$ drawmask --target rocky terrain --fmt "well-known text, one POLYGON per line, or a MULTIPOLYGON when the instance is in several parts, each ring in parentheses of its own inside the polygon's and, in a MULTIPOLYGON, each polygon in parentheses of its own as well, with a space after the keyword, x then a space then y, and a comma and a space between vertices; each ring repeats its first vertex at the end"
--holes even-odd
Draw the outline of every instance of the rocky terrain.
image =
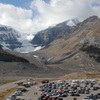
POLYGON ((0 25, 0 43, 2 46, 2 48, 7 49, 15 50, 13 49, 17 48, 22 46, 20 45, 23 43, 19 42, 18 38, 19 39, 20 38, 20 34, 14 29, 8 26, 0 25))
POLYGON ((100 20, 97 16, 93 16, 88 18, 87 19, 75 26, 73 28, 69 33, 69 34, 66 32, 64 37, 58 38, 49 43, 45 48, 39 51, 33 53, 29 53, 32 55, 33 54, 38 55, 42 62, 44 62, 48 67, 52 67, 55 71, 58 67, 59 68, 63 70, 66 70, 66 73, 77 72, 87 72, 96 71, 100 71, 100 64, 99 60, 100 54, 99 55, 100 41, 100 20), (92 52, 91 50, 92 48, 92 52))
POLYGON ((6 50, 4 51, 5 50, 0 50, 0 77, 5 79, 7 76, 8 78, 11 77, 15 78, 18 77, 16 78, 21 77, 40 77, 38 78, 43 77, 53 77, 61 75, 63 75, 63 73, 67 73, 66 72, 60 69, 57 69, 57 71, 59 72, 55 73, 55 69, 54 71, 53 68, 47 68, 47 66, 42 62, 40 60, 33 57, 28 56, 27 54, 23 54, 13 51, 6 50), (58 73, 61 72, 60 74, 58 73), (53 73, 54 73, 56 74, 52 74, 53 73))
MULTIPOLYGON (((31 42, 32 44, 37 43, 37 45, 42 45, 46 47, 42 49, 37 51, 24 54, 13 51, 8 50, 2 51, 2 50, 1 49, 0 54, 3 52, 4 55, 3 56, 1 55, 0 66, 0 76, 21 76, 48 77, 55 77, 62 76, 66 74, 74 73, 78 73, 82 72, 85 75, 84 73, 93 72, 100 72, 100 20, 97 16, 93 16, 88 18, 82 22, 78 23, 73 26, 66 25, 67 22, 64 22, 59 24, 55 26, 42 31, 38 33, 35 37, 31 42), (4 60, 1 60, 4 58, 2 58, 5 54, 4 60), (6 57, 6 61, 5 59, 6 57)), ((0 48, 2 49, 2 45, 0 45, 0 48)))
POLYGON ((35 47, 37 49, 36 47, 38 47, 30 42, 31 38, 33 38, 33 35, 28 33, 24 34, 26 33, 21 33, 16 30, 12 27, 4 25, 0 25, 0 49, 2 49, 7 50, 5 49, 10 50, 11 50, 23 53, 24 51, 24 53, 32 51, 34 51, 35 47))
POLYGON ((75 26, 80 23, 78 19, 70 19, 72 20, 68 20, 58 24, 56 26, 50 27, 37 33, 31 42, 31 43, 35 44, 42 45, 46 46, 54 40, 59 39, 57 38, 62 38, 66 37, 66 39, 69 35, 69 33, 72 33, 70 32, 74 30, 74 26, 75 26))

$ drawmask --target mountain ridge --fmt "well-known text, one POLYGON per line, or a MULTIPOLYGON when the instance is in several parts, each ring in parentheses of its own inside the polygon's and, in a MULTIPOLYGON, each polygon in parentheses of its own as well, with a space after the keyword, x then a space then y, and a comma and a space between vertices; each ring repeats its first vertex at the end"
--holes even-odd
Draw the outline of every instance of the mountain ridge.
MULTIPOLYGON (((76 26, 70 27, 72 26, 67 26, 67 29, 64 22, 61 24, 56 25, 56 27, 52 32, 50 28, 46 30, 48 34, 48 30, 49 30, 49 34, 52 34, 52 35, 50 35, 52 39, 44 44, 40 44, 40 45, 44 45, 46 46, 42 49, 37 51, 24 54, 19 53, 14 51, 7 50, 5 51, 16 56, 21 57, 29 61, 29 63, 23 62, 6 62, 0 61, 0 71, 1 71, 0 75, 5 75, 23 76, 36 76, 40 77, 42 76, 53 77, 60 76, 66 74, 82 72, 84 73, 91 72, 95 71, 100 72, 100 59, 99 61, 100 55, 99 51, 100 49, 100 20, 98 17, 94 16, 88 18, 82 22, 78 23, 76 26), (53 37, 53 33, 55 32, 55 36, 53 37), (58 28, 59 30, 59 35, 58 32, 58 28), (63 26, 64 24, 64 28, 63 26)), ((44 32, 44 31, 45 30, 41 31, 44 32)))
POLYGON ((65 35, 70 34, 71 29, 75 28, 73 27, 76 26, 78 23, 79 25, 79 23, 78 19, 71 19, 66 21, 65 21, 56 25, 57 26, 50 27, 37 33, 31 42, 31 43, 41 45, 47 45, 54 40, 58 38, 59 38, 63 37, 64 39, 65 35), (67 25, 67 23, 71 24, 70 21, 75 25, 73 25, 69 26, 71 25, 67 25))
POLYGON ((0 44, 1 44, 3 49, 12 49, 13 50, 17 47, 21 47, 21 44, 18 40, 19 37, 20 39, 20 36, 18 32, 14 29, 9 26, 1 25, 0 26, 0 44))
MULTIPOLYGON (((53 41, 46 47, 41 50, 31 53, 41 57, 41 61, 45 61, 43 62, 49 67, 60 68, 67 71, 66 72, 66 73, 79 71, 80 72, 82 71, 87 72, 95 70, 96 71, 100 71, 100 66, 99 68, 100 63, 98 62, 92 57, 89 55, 93 55, 86 52, 84 52, 81 50, 79 49, 82 48, 85 44, 87 47, 91 45, 95 47, 95 46, 97 47, 96 49, 100 48, 100 19, 98 17, 94 16, 91 17, 87 18, 87 19, 80 23, 72 29, 70 34, 69 34, 63 38, 58 38, 53 41), (51 60, 48 60, 49 59, 51 60)), ((94 54, 93 56, 95 57, 94 54)), ((99 55, 98 56, 99 58, 99 55)))

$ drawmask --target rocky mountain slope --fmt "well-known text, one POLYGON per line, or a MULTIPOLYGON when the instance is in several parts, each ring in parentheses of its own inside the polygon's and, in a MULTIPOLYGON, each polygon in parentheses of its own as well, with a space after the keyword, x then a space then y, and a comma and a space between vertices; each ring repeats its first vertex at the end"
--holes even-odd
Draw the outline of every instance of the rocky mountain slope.
POLYGON ((70 28, 74 26, 79 23, 78 19, 71 19, 73 20, 69 20, 59 24, 54 27, 49 28, 43 31, 39 32, 39 34, 37 34, 33 40, 31 39, 35 36, 33 34, 25 33, 26 34, 22 33, 21 33, 17 31, 11 27, 10 26, 0 25, 0 42, 2 49, 6 49, 15 51, 25 53, 38 50, 42 48, 41 45, 45 45, 49 43, 55 39, 60 37, 64 37, 65 32, 69 32, 68 33, 70 32, 70 28), (62 31, 62 35, 61 33, 62 31), (54 35, 55 33, 55 37, 54 35))
POLYGON ((46 46, 47 45, 54 40, 59 38, 63 38, 67 36, 65 35, 70 36, 67 34, 71 34, 69 33, 74 30, 74 26, 76 26, 79 22, 79 20, 77 19, 70 19, 72 20, 68 20, 64 22, 60 23, 53 27, 48 27, 50 28, 41 31, 36 34, 34 38, 31 42, 31 43, 41 45, 45 45, 46 46))
MULTIPOLYGON (((100 55, 99 52, 97 54, 96 52, 99 51, 100 46, 100 20, 97 16, 93 16, 88 18, 87 19, 75 26, 73 27, 75 28, 70 31, 70 34, 67 34, 67 32, 64 33, 68 35, 66 35, 63 37, 57 38, 50 43, 47 47, 39 51, 30 54, 34 54, 40 57, 41 61, 45 63, 47 66, 51 68, 52 67, 55 71, 58 67, 59 68, 63 70, 66 70, 66 73, 77 72, 83 72, 96 71, 100 71, 100 64, 99 59, 100 55), (90 52, 89 52, 92 48, 93 50, 90 52), (93 48, 90 47, 92 46, 93 48)), ((63 32, 62 33, 60 32, 59 34, 62 34, 63 32)))
POLYGON ((21 73, 23 73, 27 72, 28 75, 30 73, 26 70, 30 69, 28 70, 33 70, 39 66, 34 64, 31 65, 28 60, 23 57, 21 57, 17 55, 15 55, 3 50, 0 50, 0 75, 3 76, 9 75, 7 76, 12 75, 17 75, 21 74, 22 75, 21 73))
MULTIPOLYGON (((4 54, 3 56, 7 55, 8 58, 12 57, 11 58, 9 62, 1 59, 0 64, 0 76, 24 76, 43 77, 55 77, 60 76, 66 74, 82 72, 85 73, 95 71, 100 71, 100 19, 96 16, 92 16, 83 21, 84 22, 79 23, 75 26, 70 26, 66 25, 66 22, 61 23, 52 28, 49 28, 45 30, 40 32, 39 31, 39 35, 37 34, 35 38, 37 37, 36 41, 35 42, 40 45, 45 45, 45 48, 35 52, 31 52, 26 54, 22 54, 14 51, 5 50, 7 51, 0 52, 0 54, 4 54), (21 59, 24 59, 24 61, 21 61, 21 59), (37 41, 38 37, 40 37, 39 40, 38 39, 37 41), (44 33, 40 34, 42 32, 44 33), (43 42, 40 41, 44 40, 43 41, 43 42), (42 38, 43 36, 43 40, 42 38), (13 61, 12 59, 13 57, 13 61)), ((32 40, 32 43, 34 43, 34 40, 32 40)), ((0 47, 2 48, 2 44, 0 47)), ((4 57, 4 58, 8 59, 5 57, 4 57)))
POLYGON ((58 72, 55 74, 51 74, 56 72, 55 71, 55 70, 52 69, 54 68, 47 68, 47 66, 41 62, 38 58, 34 58, 29 56, 25 54, 23 54, 13 51, 5 50, 7 51, 1 50, 0 51, 0 77, 40 77, 38 78, 43 77, 54 77, 63 75, 64 72, 65 74, 66 72, 60 69, 57 69, 58 72), (59 73, 61 74, 58 73, 62 71, 63 73, 59 73))
POLYGON ((0 25, 0 44, 1 44, 3 49, 12 49, 13 50, 18 47, 21 47, 21 44, 18 40, 18 39, 20 36, 20 35, 17 31, 12 28, 8 26, 0 25))

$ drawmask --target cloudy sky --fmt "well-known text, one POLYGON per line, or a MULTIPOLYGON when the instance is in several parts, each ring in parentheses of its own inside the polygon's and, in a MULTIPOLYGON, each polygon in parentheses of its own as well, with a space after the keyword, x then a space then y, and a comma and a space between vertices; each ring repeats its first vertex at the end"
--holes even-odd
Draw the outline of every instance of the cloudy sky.
POLYGON ((20 32, 25 33, 35 33, 50 26, 51 26, 69 19, 73 18, 77 18, 82 21, 83 20, 88 17, 94 15, 98 15, 96 16, 100 17, 100 0, 0 0, 0 24, 6 25, 10 26, 14 28, 20 32))

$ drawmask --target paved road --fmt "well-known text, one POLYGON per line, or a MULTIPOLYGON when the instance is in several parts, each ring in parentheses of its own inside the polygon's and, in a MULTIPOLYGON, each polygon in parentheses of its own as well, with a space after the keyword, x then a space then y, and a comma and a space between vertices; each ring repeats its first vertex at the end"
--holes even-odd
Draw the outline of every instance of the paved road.
POLYGON ((24 80, 20 80, 18 81, 17 81, 5 84, 0 86, 0 93, 6 91, 7 89, 11 89, 12 88, 17 87, 17 84, 14 83, 26 81, 24 80))
POLYGON ((38 100, 38 98, 40 95, 40 93, 37 87, 40 85, 35 85, 37 86, 32 86, 29 88, 26 89, 28 90, 25 94, 24 92, 22 96, 19 96, 19 98, 27 100, 31 100, 29 99, 34 100, 38 100), (33 93, 37 92, 39 94, 36 95, 33 93))

